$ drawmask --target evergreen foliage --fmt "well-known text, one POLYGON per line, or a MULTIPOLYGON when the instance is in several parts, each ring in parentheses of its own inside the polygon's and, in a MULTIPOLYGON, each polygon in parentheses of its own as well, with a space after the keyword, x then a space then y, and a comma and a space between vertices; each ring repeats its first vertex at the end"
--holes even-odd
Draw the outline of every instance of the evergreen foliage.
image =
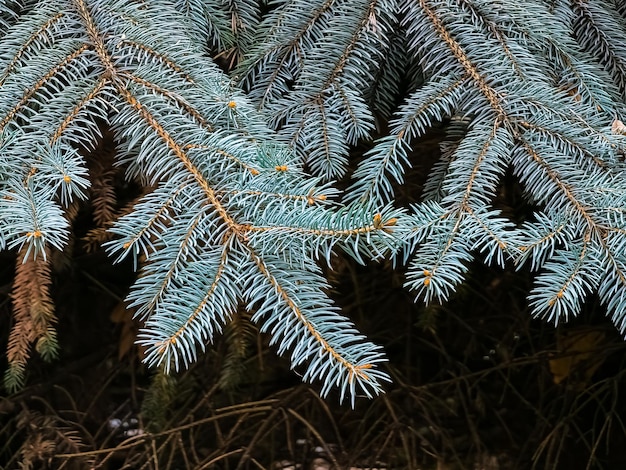
POLYGON ((360 261, 388 256, 408 264, 407 286, 426 302, 444 302, 463 281, 472 259, 502 266, 507 262, 539 271, 528 301, 533 314, 555 321, 577 314, 586 297, 596 292, 618 329, 626 334, 626 240, 624 158, 626 79, 626 11, 618 0, 503 2, 499 1, 285 0, 262 5, 252 0, 140 1, 95 0, 31 1, 0 0, 0 247, 18 252, 14 292, 15 322, 9 342, 6 386, 20 387, 32 345, 47 359, 56 355, 55 319, 49 291, 51 251, 67 249, 79 202, 90 198, 99 230, 89 235, 118 261, 130 256, 141 273, 127 300, 145 323, 138 340, 146 349, 146 361, 167 370, 187 367, 245 304, 259 326, 308 380, 320 379, 324 395, 335 387, 343 398, 378 394, 389 377, 378 365, 386 360, 381 348, 368 341, 333 305, 318 261, 329 262, 334 252, 344 252, 360 261), (408 208, 394 207, 395 188, 404 183, 414 142, 433 125, 445 122, 447 137, 417 203, 408 208), (103 160, 87 171, 88 156, 106 132, 114 133, 116 165, 143 193, 131 207, 117 211, 110 183, 117 171, 103 160), (506 172, 516 175, 533 210, 520 225, 493 204, 506 172), (373 142, 356 167, 355 145, 373 142), (342 194, 333 181, 349 178, 354 182, 342 194), (210 57, 236 66, 228 76, 210 57))

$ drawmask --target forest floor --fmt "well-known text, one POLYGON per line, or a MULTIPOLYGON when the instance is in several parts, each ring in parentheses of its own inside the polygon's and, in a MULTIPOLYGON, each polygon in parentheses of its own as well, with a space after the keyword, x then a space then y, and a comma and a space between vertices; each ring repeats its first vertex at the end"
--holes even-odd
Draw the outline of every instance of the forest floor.
MULTIPOLYGON (((341 258, 328 274, 336 301, 368 337, 385 348, 389 358, 388 370, 394 380, 377 399, 358 398, 355 409, 340 404, 335 394, 322 401, 317 394, 320 384, 302 385, 298 371, 292 371, 242 310, 233 325, 190 370, 170 377, 145 367, 134 341, 139 324, 124 307, 123 298, 135 274, 121 275, 101 253, 71 260, 54 279, 61 358, 48 364, 33 356, 23 391, 0 398, 0 468, 12 469, 302 469, 513 469, 613 469, 626 467, 626 448, 624 360, 626 345, 603 315, 600 307, 591 300, 582 317, 557 327, 532 319, 524 309, 526 289, 530 281, 519 273, 472 266, 467 284, 444 306, 421 307, 402 287, 402 274, 386 263, 363 266, 341 258)), ((5 284, 0 328, 10 327, 9 286, 5 284)), ((12 278, 8 267, 3 278, 12 278)))

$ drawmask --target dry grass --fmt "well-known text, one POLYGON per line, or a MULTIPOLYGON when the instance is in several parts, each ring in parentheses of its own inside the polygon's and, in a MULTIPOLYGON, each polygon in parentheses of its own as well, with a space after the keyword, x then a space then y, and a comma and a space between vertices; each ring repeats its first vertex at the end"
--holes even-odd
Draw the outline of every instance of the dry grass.
MULTIPOLYGON (((471 281, 448 305, 421 309, 401 287, 401 275, 382 264, 364 268, 345 261, 338 263, 332 277, 338 301, 372 339, 384 345, 390 357, 389 370, 395 380, 387 394, 371 401, 360 399, 355 410, 337 406, 336 396, 322 401, 311 387, 299 384, 298 376, 265 345, 265 337, 245 332, 250 341, 226 387, 222 379, 234 339, 223 338, 197 365, 177 378, 168 378, 140 366, 136 350, 118 360, 119 343, 123 327, 108 318, 118 301, 105 302, 101 312, 92 312, 96 324, 90 332, 104 336, 102 345, 91 337, 98 348, 85 355, 79 344, 67 344, 67 336, 82 325, 63 322, 72 312, 60 312, 60 334, 64 332, 66 357, 54 365, 34 364, 26 390, 0 401, 0 461, 5 469, 138 469, 142 470, 215 469, 355 469, 572 469, 621 468, 624 457, 624 344, 600 319, 596 305, 589 305, 589 314, 576 325, 556 329, 530 319, 523 309, 523 276, 476 269, 471 281), (594 333, 593 349, 582 352, 559 340, 568 330, 580 335, 587 328, 594 333), (557 385, 553 371, 558 358, 570 358, 566 377, 557 385)), ((111 296, 111 289, 98 288, 101 296, 111 296)))

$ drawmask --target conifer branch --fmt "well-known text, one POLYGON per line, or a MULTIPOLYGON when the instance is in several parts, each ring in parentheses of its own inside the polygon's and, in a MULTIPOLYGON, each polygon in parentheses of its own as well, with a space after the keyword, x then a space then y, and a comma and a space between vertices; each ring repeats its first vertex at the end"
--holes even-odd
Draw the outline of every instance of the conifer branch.
POLYGON ((49 360, 56 357, 58 348, 54 326, 56 319, 54 312, 54 305, 50 295, 50 289, 51 283, 49 262, 41 258, 29 259, 26 250, 22 249, 18 257, 16 265, 16 274, 12 293, 13 305, 13 317, 15 322, 10 331, 7 352, 7 358, 9 365, 4 378, 5 385, 11 392, 18 389, 24 384, 26 364, 30 355, 31 346, 36 345, 36 350, 44 359, 49 360))
MULTIPOLYGON (((280 354, 291 351, 292 367, 305 367, 304 380, 320 379, 323 395, 338 387, 341 398, 379 394, 388 375, 377 367, 386 360, 380 349, 365 339, 333 306, 317 264, 340 252, 361 261, 393 256, 408 263, 407 285, 427 301, 444 301, 459 287, 475 257, 503 267, 508 261, 540 272, 528 299, 534 314, 556 321, 578 314, 587 295, 597 292, 617 327, 626 332, 626 234, 624 164, 625 54, 621 39, 626 33, 623 7, 607 0, 494 5, 486 0, 399 2, 395 0, 317 1, 290 0, 269 5, 263 17, 258 2, 247 0, 191 2, 94 0, 67 0, 0 7, 0 249, 16 249, 22 261, 17 276, 29 274, 16 295, 15 328, 9 340, 11 377, 21 377, 33 342, 54 344, 53 316, 48 304, 33 318, 20 303, 29 289, 49 300, 49 250, 65 250, 79 202, 91 198, 95 225, 87 239, 100 241, 117 260, 130 256, 141 272, 127 299, 146 323, 139 340, 147 349, 147 362, 169 369, 187 367, 227 325, 244 302, 261 330, 269 333, 280 354), (446 130, 442 151, 410 209, 394 208, 394 193, 417 154, 416 140, 437 124, 446 130), (530 204, 520 225, 496 210, 501 185, 509 172, 518 179, 530 204), (330 181, 347 175, 356 145, 368 140, 375 129, 380 134, 351 176, 355 179, 343 197, 330 181), (139 186, 141 195, 130 206, 118 209, 113 176, 139 186), (109 132, 115 144, 115 171, 107 157, 90 164, 86 157, 109 132), (209 52, 224 60, 242 60, 230 78, 206 56, 209 52), (233 84, 240 83, 250 92, 247 96, 233 84)), ((55 349, 41 346, 44 355, 55 349)))
POLYGON ((467 75, 479 89, 484 97, 499 119, 507 120, 507 114, 502 106, 501 99, 497 91, 487 83, 486 79, 466 53, 463 48, 447 29, 444 24, 435 11, 426 0, 420 0, 419 3, 423 11, 431 22, 440 38, 444 41, 467 75))

